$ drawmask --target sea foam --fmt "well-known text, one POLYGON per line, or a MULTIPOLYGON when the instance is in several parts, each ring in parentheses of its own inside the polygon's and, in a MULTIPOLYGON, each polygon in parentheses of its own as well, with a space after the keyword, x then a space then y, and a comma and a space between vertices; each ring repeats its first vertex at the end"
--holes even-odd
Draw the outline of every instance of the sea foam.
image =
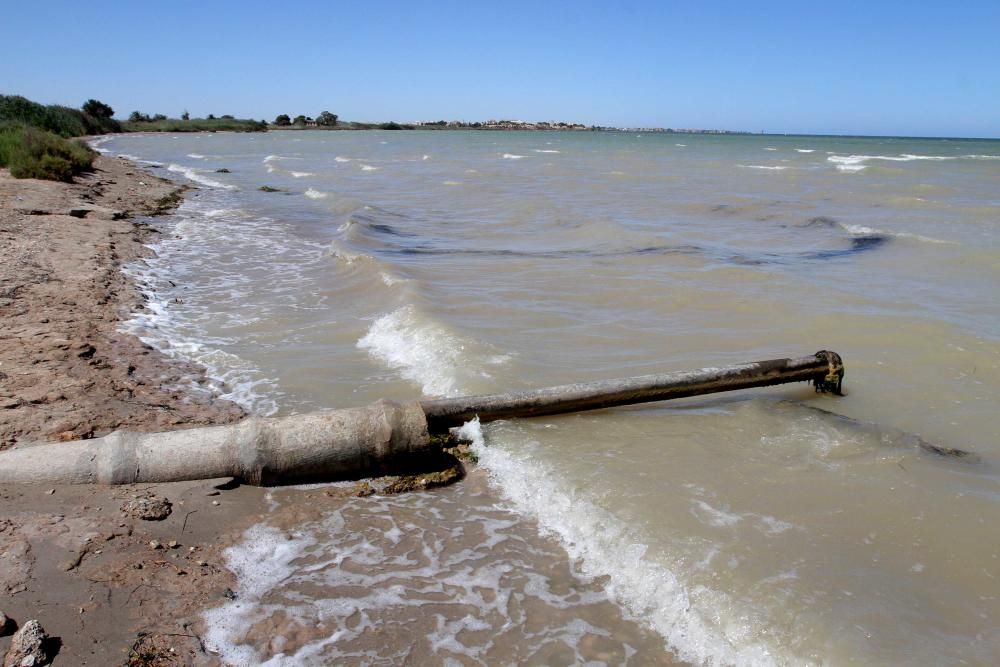
MULTIPOLYGON (((535 519, 543 530, 557 536, 586 577, 607 577, 606 589, 609 595, 641 621, 659 633, 680 659, 700 664, 770 665, 776 663, 767 645, 747 644, 727 637, 722 626, 702 616, 695 606, 693 596, 674 573, 646 558, 647 548, 627 524, 570 488, 556 470, 531 455, 524 446, 501 446, 491 441, 491 428, 484 437, 478 424, 465 424, 464 436, 473 441, 473 451, 503 494, 519 512, 535 519)), ((723 626, 739 635, 740 629, 723 626)), ((715 592, 722 599, 725 593, 715 592)))
POLYGON ((193 168, 171 163, 167 168, 170 172, 180 173, 190 180, 209 187, 230 190, 236 190, 235 186, 224 184, 207 176, 193 168))
POLYGON ((789 169, 790 167, 786 166, 774 165, 743 165, 741 164, 737 167, 743 168, 763 170, 778 171, 789 169))
POLYGON ((510 358, 506 355, 497 354, 481 343, 461 336, 423 314, 411 305, 400 308, 376 320, 356 345, 361 349, 367 350, 370 355, 396 370, 405 378, 420 385, 425 395, 441 396, 454 395, 475 378, 490 378, 489 374, 481 369, 503 364, 510 358))
POLYGON ((888 236, 914 240, 927 243, 951 245, 960 245, 955 241, 944 240, 912 233, 887 231, 861 225, 842 223, 838 223, 840 227, 849 233, 856 236, 888 236))

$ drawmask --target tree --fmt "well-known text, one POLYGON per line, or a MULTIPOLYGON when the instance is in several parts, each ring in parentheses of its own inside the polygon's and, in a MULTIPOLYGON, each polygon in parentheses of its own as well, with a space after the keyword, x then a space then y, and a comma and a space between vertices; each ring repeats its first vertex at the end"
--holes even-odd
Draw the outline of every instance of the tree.
POLYGON ((299 115, 294 118, 293 124, 298 125, 305 125, 307 120, 305 116, 303 115, 299 115))
POLYGON ((151 120, 148 114, 145 114, 138 111, 133 111, 130 115, 128 120, 131 122, 148 122, 151 120))
POLYGON ((112 107, 95 99, 88 99, 81 107, 84 112, 97 118, 111 118, 114 113, 112 107))
POLYGON ((185 109, 181 116, 181 120, 188 121, 190 118, 189 112, 185 109))
POLYGON ((167 120, 167 119, 166 115, 162 114, 154 114, 152 118, 153 121, 160 121, 167 120))
POLYGON ((318 126, 336 126, 338 120, 338 116, 327 111, 322 111, 319 115, 316 120, 318 126))
POLYGON ((207 119, 208 120, 215 120, 215 118, 214 114, 208 114, 207 119))
POLYGON ((291 125, 291 120, 288 114, 280 114, 274 119, 274 124, 278 126, 287 126, 291 125))

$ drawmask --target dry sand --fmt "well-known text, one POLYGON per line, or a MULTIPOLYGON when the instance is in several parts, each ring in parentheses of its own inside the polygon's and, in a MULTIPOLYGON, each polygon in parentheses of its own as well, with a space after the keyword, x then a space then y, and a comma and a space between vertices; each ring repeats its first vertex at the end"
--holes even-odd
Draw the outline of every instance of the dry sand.
MULTIPOLYGON (((149 252, 143 244, 155 231, 131 218, 165 212, 178 202, 182 189, 119 158, 99 157, 94 171, 71 184, 15 179, 0 169, 0 450, 45 441, 95 437, 118 428, 150 431, 237 420, 244 412, 231 402, 198 398, 162 388, 203 377, 199 369, 168 360, 137 339, 117 331, 122 318, 142 304, 142 297, 121 272, 121 264, 149 252)), ((214 664, 199 640, 199 611, 221 603, 235 582, 222 565, 221 549, 264 516, 264 490, 233 485, 215 488, 227 480, 153 486, 44 488, 10 485, 0 489, 0 611, 12 620, 0 634, 0 657, 7 651, 12 630, 36 618, 52 638, 49 648, 57 665, 122 665, 142 654, 149 659, 134 664, 214 664), (122 510, 123 504, 151 495, 169 498, 173 513, 159 521, 144 520, 122 510)))

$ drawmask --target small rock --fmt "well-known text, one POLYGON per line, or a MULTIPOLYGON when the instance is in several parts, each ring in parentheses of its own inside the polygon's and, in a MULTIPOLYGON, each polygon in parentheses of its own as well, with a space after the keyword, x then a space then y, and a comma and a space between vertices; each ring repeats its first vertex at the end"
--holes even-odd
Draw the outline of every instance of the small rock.
POLYGON ((37 620, 28 620, 13 636, 7 653, 3 663, 3 667, 38 667, 48 664, 48 657, 44 648, 44 643, 49 638, 37 620))
POLYGON ((172 511, 172 506, 168 499, 159 497, 154 495, 150 495, 132 499, 123 504, 121 508, 122 512, 135 518, 146 520, 162 520, 168 517, 172 511))
POLYGON ((168 547, 172 549, 178 548, 179 544, 180 543, 176 540, 170 540, 168 543, 168 547))
POLYGON ((219 501, 213 500, 212 503, 212 505, 217 506, 220 504, 219 501))
POLYGON ((158 550, 162 548, 162 544, 156 540, 152 540, 148 543, 150 548, 154 550, 158 550))
POLYGON ((6 636, 11 628, 8 626, 12 626, 10 619, 2 612, 0 612, 0 636, 6 636))
POLYGON ((198 566, 202 566, 203 567, 207 565, 207 562, 203 560, 197 560, 196 563, 198 566))
POLYGON ((55 489, 50 489, 46 491, 47 496, 48 495, 52 495, 55 493, 55 489))

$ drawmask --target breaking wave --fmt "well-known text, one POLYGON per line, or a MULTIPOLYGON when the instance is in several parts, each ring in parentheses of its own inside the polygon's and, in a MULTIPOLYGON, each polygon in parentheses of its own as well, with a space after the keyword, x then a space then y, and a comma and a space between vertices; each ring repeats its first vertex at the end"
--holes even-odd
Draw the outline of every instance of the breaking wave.
POLYGON ((172 163, 167 168, 170 172, 180 173, 190 180, 212 188, 231 190, 238 189, 234 186, 225 184, 220 182, 205 175, 196 169, 172 163))

